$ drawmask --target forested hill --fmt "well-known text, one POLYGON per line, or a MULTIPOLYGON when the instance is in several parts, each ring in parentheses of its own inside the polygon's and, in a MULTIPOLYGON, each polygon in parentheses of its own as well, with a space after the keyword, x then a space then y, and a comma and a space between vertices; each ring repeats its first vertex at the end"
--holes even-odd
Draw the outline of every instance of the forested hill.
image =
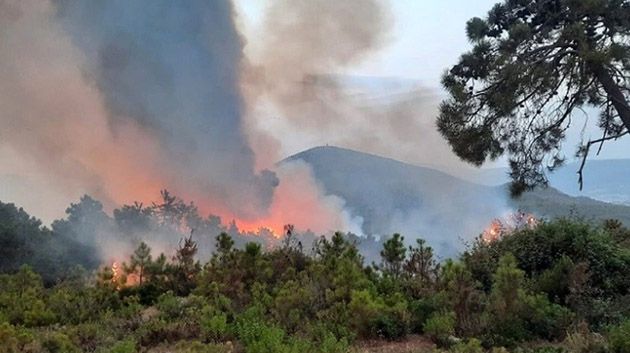
MULTIPOLYGON (((611 218, 621 219, 625 224, 630 224, 630 207, 594 200, 590 198, 570 196, 553 188, 542 189, 527 193, 515 200, 508 199, 504 185, 490 186, 471 182, 428 167, 413 165, 390 159, 342 148, 326 146, 313 148, 294 155, 281 162, 301 160, 311 165, 315 176, 328 193, 338 195, 346 200, 348 208, 365 219, 364 230, 369 233, 391 233, 395 225, 403 226, 410 225, 414 219, 420 223, 432 219, 426 230, 433 230, 438 225, 457 236, 465 236, 466 226, 476 226, 475 218, 485 218, 494 212, 503 212, 508 209, 519 209, 544 217, 574 216, 595 221, 611 218), (454 219, 463 226, 453 224, 454 219), (399 219, 398 225, 391 219, 399 219)), ((423 236, 432 237, 423 232, 423 236)), ((596 173, 595 169, 588 173, 596 173)))

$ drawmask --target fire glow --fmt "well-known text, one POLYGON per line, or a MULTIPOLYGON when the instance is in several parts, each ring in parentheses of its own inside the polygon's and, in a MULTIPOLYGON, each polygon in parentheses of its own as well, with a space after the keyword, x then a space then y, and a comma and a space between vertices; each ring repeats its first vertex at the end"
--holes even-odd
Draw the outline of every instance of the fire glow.
POLYGON ((117 261, 113 261, 110 268, 111 272, 111 283, 119 290, 125 287, 131 287, 139 284, 138 276, 134 273, 125 273, 125 265, 123 262, 122 264, 117 261))
POLYGON ((285 163, 276 172, 280 180, 278 187, 276 187, 270 207, 265 213, 257 217, 249 219, 240 217, 235 213, 220 208, 218 209, 210 203, 203 200, 198 201, 200 211, 218 214, 224 220, 234 220, 239 230, 251 233, 270 232, 276 238, 281 237, 284 232, 283 227, 287 224, 294 224, 296 228, 301 231, 308 230, 320 234, 338 230, 351 231, 360 234, 362 219, 351 216, 345 208, 345 201, 337 196, 327 194, 316 180, 309 165, 300 161, 285 163))
POLYGON ((492 243, 517 230, 524 229, 534 229, 540 221, 532 214, 520 211, 511 213, 503 218, 495 218, 483 232, 481 236, 484 242, 488 243, 492 243))

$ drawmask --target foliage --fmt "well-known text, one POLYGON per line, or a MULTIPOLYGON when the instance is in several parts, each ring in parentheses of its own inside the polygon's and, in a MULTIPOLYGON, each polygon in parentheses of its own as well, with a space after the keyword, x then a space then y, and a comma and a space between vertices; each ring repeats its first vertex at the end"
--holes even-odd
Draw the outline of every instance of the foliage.
MULTIPOLYGON (((356 246, 356 239, 340 232, 316 240, 312 253, 306 252, 287 226, 287 237, 272 249, 264 249, 256 242, 239 244, 227 233, 218 233, 214 255, 202 266, 197 258, 197 238, 184 237, 172 256, 152 256, 150 247, 141 240, 124 267, 125 273, 116 275, 109 265, 92 272, 70 268, 59 282, 48 285, 36 270, 27 266, 0 275, 0 338, 4 344, 0 353, 17 351, 110 352, 129 352, 171 349, 187 352, 235 351, 254 352, 348 352, 357 340, 405 340, 409 334, 423 334, 453 352, 479 352, 482 347, 506 347, 524 352, 550 352, 565 348, 571 352, 626 352, 628 329, 628 280, 629 258, 623 228, 608 221, 604 227, 589 226, 578 221, 559 220, 541 223, 530 229, 519 229, 491 243, 477 242, 459 258, 437 263, 430 246, 420 239, 412 247, 405 247, 402 236, 395 235, 383 244, 382 265, 366 265, 356 246)), ((89 228, 83 221, 86 215, 100 215, 98 205, 84 199, 85 206, 73 208, 67 222, 89 228)), ((186 217, 167 216, 185 223, 186 217)), ((166 212, 167 208, 156 208, 153 212, 166 212)), ((119 213, 120 222, 130 217, 119 213)), ((29 217, 23 217, 20 222, 33 222, 29 217)))
POLYGON ((380 252, 383 262, 382 266, 384 273, 397 277, 401 274, 404 261, 405 261, 406 250, 404 243, 404 237, 397 233, 383 243, 383 250, 380 252))
POLYGON ((485 349, 483 349, 480 341, 476 339, 472 338, 474 339, 467 340, 466 342, 461 342, 455 345, 451 350, 452 352, 457 353, 483 353, 485 349))
POLYGON ((630 254, 628 248, 619 243, 605 228, 598 228, 583 222, 561 219, 551 222, 542 222, 533 229, 521 229, 507 235, 492 243, 485 243, 479 239, 463 256, 464 262, 485 290, 489 290, 493 281, 493 274, 496 270, 501 256, 512 254, 516 259, 517 264, 531 280, 534 290, 546 293, 549 299, 555 303, 567 306, 598 327, 614 320, 610 313, 602 312, 607 303, 627 296, 630 285, 630 277, 626 275, 630 269, 630 254))
POLYGON ((0 342, 3 342, 0 346, 0 353, 15 353, 23 351, 25 346, 29 343, 33 341, 33 336, 29 333, 21 329, 17 328, 5 322, 0 324, 0 342))
POLYGON ((452 312, 442 312, 433 314, 426 322, 424 328, 424 332, 430 336, 433 341, 439 344, 444 345, 448 342, 449 337, 455 333, 455 314, 452 312))
POLYGON ((53 353, 76 353, 80 352, 79 348, 74 344, 68 336, 60 332, 53 332, 45 335, 41 342, 42 347, 48 352, 53 353))
POLYGON ((200 321, 201 331, 205 339, 216 342, 220 342, 225 340, 228 336, 229 331, 227 315, 221 312, 217 312, 209 307, 210 306, 205 306, 202 310, 202 315, 200 321))
POLYGON ((137 353, 135 341, 131 340, 124 340, 116 343, 111 348, 108 353, 137 353))
POLYGON ((608 332, 608 337, 610 344, 611 351, 615 353, 630 353, 630 321, 628 319, 618 325, 611 327, 608 332))
POLYGON ((575 111, 588 106, 596 107, 601 113, 598 125, 604 134, 602 138, 584 143, 577 153, 585 158, 592 144, 618 138, 627 134, 630 127, 630 112, 627 75, 630 68, 630 48, 627 43, 630 32, 630 3, 622 0, 577 1, 571 0, 542 1, 526 1, 504 0, 493 7, 485 18, 472 18, 467 25, 467 36, 474 46, 443 77, 442 83, 450 97, 441 104, 437 127, 459 157, 477 165, 505 154, 509 155, 514 194, 540 184, 546 184, 545 167, 552 170, 562 163, 561 147, 575 111))

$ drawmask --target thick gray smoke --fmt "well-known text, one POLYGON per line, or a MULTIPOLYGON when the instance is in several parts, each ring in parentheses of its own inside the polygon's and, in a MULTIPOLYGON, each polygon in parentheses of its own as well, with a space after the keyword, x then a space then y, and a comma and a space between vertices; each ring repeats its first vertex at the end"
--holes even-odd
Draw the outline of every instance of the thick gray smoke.
POLYGON ((182 2, 164 0, 143 2, 131 2, 124 0, 97 2, 59 0, 58 15, 78 46, 87 56, 87 72, 102 92, 110 115, 111 128, 115 131, 121 120, 132 119, 156 135, 164 152, 162 163, 171 178, 171 185, 178 190, 225 201, 230 209, 240 211, 238 215, 246 218, 256 216, 267 209, 278 181, 273 173, 265 171, 258 175, 254 171, 254 154, 248 145, 241 130, 241 117, 244 110, 238 85, 242 50, 242 44, 233 22, 232 5, 228 0, 214 1, 197 0, 182 2))

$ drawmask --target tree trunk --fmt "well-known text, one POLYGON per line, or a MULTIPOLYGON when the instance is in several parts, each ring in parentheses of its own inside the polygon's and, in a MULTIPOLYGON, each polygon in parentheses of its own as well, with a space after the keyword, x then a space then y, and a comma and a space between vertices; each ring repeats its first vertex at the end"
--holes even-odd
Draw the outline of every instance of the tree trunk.
POLYGON ((604 67, 600 65, 593 66, 593 71, 596 77, 603 87, 605 91, 610 97, 612 103, 620 118, 628 131, 630 131, 630 107, 623 93, 610 74, 604 67))

